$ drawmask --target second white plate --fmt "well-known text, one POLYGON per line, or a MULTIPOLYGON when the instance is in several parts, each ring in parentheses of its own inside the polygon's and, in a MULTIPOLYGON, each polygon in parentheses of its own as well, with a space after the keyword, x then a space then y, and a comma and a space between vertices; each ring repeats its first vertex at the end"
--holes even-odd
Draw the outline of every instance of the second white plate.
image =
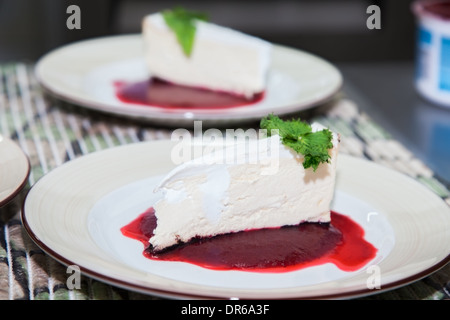
POLYGON ((367 161, 339 154, 335 198, 332 205, 332 209, 349 216, 363 227, 366 239, 378 249, 377 256, 363 268, 354 272, 344 272, 331 265, 324 265, 281 274, 272 274, 230 271, 215 271, 180 262, 153 261, 142 257, 142 243, 122 236, 120 228, 135 218, 154 203, 152 189, 155 183, 174 166, 170 155, 176 142, 166 141, 156 141, 128 145, 94 153, 72 161, 56 169, 39 180, 31 189, 26 199, 22 213, 23 224, 31 237, 41 248, 65 265, 78 265, 86 275, 114 285, 145 293, 171 297, 194 298, 229 298, 233 297, 254 299, 321 298, 345 298, 377 293, 410 283, 427 275, 445 265, 450 260, 450 208, 443 200, 411 178, 367 161))
POLYGON ((207 126, 220 125, 252 120, 258 120, 270 113, 282 115, 307 109, 326 101, 339 91, 342 85, 342 77, 336 67, 321 58, 306 52, 274 44, 272 61, 265 98, 258 103, 234 108, 217 110, 169 110, 162 108, 121 102, 115 95, 113 83, 118 80, 141 81, 149 78, 150 74, 144 62, 143 42, 140 35, 127 35, 101 38, 74 43, 52 51, 39 60, 36 67, 36 75, 42 86, 58 97, 84 107, 125 117, 150 121, 175 126, 191 126, 193 120, 202 120, 207 126))
POLYGON ((30 164, 28 158, 17 144, 13 141, 0 135, 0 207, 4 206, 12 200, 25 186, 27 182, 27 179, 30 173, 30 164))

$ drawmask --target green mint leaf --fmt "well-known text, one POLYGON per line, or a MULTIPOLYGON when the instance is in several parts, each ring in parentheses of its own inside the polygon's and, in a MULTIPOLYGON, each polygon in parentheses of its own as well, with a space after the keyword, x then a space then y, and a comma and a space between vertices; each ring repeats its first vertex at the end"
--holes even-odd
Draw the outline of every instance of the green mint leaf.
POLYGON ((270 132, 272 130, 279 130, 279 135, 283 138, 297 140, 299 136, 306 134, 312 130, 309 124, 306 123, 299 120, 285 121, 274 115, 270 113, 270 115, 262 119, 260 124, 261 128, 266 129, 270 132))
POLYGON ((179 43, 185 55, 189 57, 191 55, 195 39, 196 29, 196 20, 208 21, 207 15, 203 13, 191 11, 188 11, 180 7, 178 7, 172 10, 166 10, 162 12, 163 17, 166 23, 170 29, 174 32, 179 43))
POLYGON ((321 131, 313 132, 310 125, 298 119, 288 121, 287 122, 272 114, 261 120, 260 127, 267 130, 269 137, 271 134, 272 130, 277 130, 283 144, 291 148, 298 153, 304 155, 303 165, 305 169, 312 167, 315 172, 320 164, 329 162, 330 157, 328 151, 333 147, 332 140, 332 132, 327 129, 321 131))

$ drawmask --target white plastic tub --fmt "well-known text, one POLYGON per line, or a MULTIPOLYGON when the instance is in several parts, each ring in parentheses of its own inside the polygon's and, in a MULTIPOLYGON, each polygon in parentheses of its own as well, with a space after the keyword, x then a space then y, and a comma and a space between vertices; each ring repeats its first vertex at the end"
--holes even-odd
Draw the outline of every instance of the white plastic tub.
POLYGON ((433 102, 450 108, 450 1, 440 0, 421 0, 413 3, 412 9, 417 19, 417 26, 418 30, 417 41, 417 60, 415 84, 418 91, 424 97, 433 102))

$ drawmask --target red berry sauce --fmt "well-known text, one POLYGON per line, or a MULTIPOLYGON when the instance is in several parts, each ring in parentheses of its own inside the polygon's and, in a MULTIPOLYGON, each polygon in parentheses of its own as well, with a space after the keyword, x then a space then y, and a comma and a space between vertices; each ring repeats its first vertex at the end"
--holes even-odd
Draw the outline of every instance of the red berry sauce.
POLYGON ((243 96, 236 95, 225 92, 211 90, 174 84, 157 78, 138 82, 130 83, 122 81, 116 81, 114 84, 116 97, 122 102, 164 108, 168 110, 185 109, 220 109, 231 108, 249 105, 259 102, 264 98, 264 92, 256 94, 250 99, 243 96))
POLYGON ((258 272, 287 272, 331 262, 343 271, 355 271, 362 267, 375 257, 377 249, 364 239, 364 230, 348 216, 331 211, 331 223, 305 223, 295 226, 289 226, 278 228, 251 230, 205 238, 194 239, 188 243, 177 245, 160 253, 153 252, 149 241, 157 224, 154 209, 150 208, 129 224, 121 228, 122 235, 141 241, 144 245, 143 255, 151 260, 172 261, 179 261, 193 264, 206 268, 217 270, 234 270, 258 272))

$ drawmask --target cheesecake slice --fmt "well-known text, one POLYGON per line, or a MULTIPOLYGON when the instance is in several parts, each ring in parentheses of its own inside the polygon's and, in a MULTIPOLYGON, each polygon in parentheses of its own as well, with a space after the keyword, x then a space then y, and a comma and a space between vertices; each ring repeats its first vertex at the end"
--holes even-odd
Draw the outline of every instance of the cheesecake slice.
POLYGON ((256 94, 263 92, 266 87, 266 80, 271 58, 271 44, 266 41, 223 26, 199 20, 194 20, 196 30, 192 50, 189 55, 184 52, 174 31, 168 26, 162 13, 155 13, 147 16, 143 19, 142 28, 146 63, 152 76, 180 85, 230 93, 251 98, 256 94))
MULTIPOLYGON (((328 162, 321 163, 316 169, 303 167, 304 156, 283 144, 279 135, 235 144, 215 151, 193 160, 184 163, 172 170, 161 182, 155 192, 162 192, 162 198, 154 206, 157 225, 149 242, 154 252, 161 251, 181 243, 186 243, 195 238, 210 237, 223 234, 262 228, 275 228, 307 222, 330 223, 330 203, 334 194, 334 189, 339 138, 336 133, 332 133, 332 148, 328 149, 330 157, 328 162)), ((312 131, 324 130, 323 126, 312 124, 312 131)))

